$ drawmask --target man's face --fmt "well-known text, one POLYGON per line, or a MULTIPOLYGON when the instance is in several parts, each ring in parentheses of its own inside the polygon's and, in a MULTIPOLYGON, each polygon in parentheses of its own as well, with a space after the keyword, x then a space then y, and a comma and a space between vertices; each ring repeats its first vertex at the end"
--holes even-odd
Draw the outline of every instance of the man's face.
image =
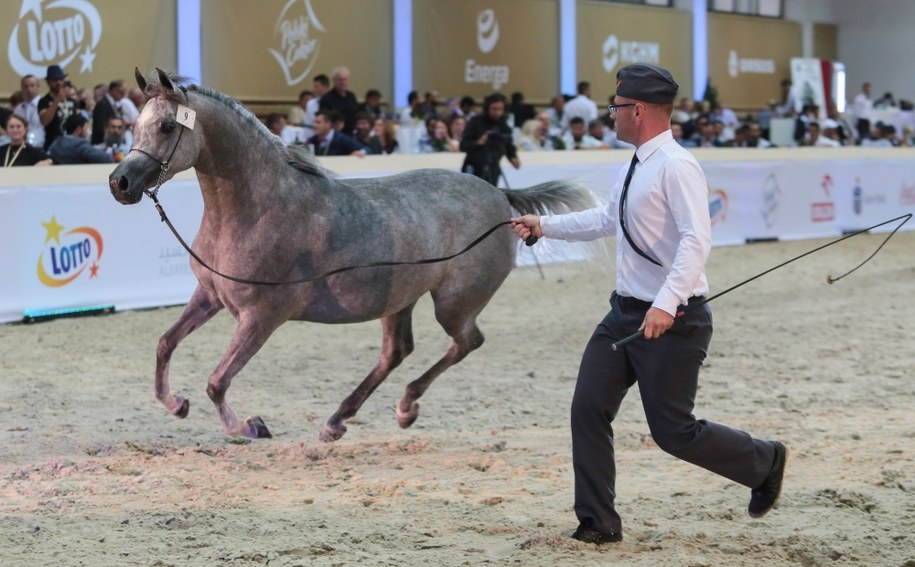
POLYGON ((109 93, 114 101, 119 101, 125 97, 126 93, 126 86, 122 85, 114 88, 115 89, 110 89, 109 93))
POLYGON ((326 136, 330 132, 332 125, 326 116, 322 115, 316 115, 313 122, 313 128, 316 134, 317 135, 322 138, 326 136))
POLYGON ((115 118, 115 119, 110 120, 106 128, 106 136, 111 140, 120 140, 125 128, 123 120, 115 118))
POLYGON ((496 101, 491 103, 489 107, 489 116, 491 120, 497 121, 501 119, 505 112, 505 103, 501 101, 496 101))
POLYGON ((32 77, 21 80, 21 88, 24 99, 27 101, 34 99, 39 93, 39 84, 38 79, 34 77, 32 77))
POLYGON ((64 81, 63 77, 58 79, 47 79, 46 81, 48 85, 50 93, 55 95, 60 92, 64 85, 64 81))
POLYGON ((574 138, 579 139, 584 135, 585 131, 585 126, 582 122, 575 122, 570 124, 570 130, 574 138))
POLYGON ((317 96, 321 96, 327 92, 328 88, 322 83, 318 81, 313 81, 313 90, 317 96))
POLYGON ((371 125, 368 119, 359 119, 355 121, 355 129, 362 135, 366 135, 370 132, 371 125))
MULTIPOLYGON (((626 106, 617 109, 611 116, 614 120, 617 137, 624 142, 635 143, 636 139, 636 106, 626 106)), ((616 96, 614 99, 614 104, 619 105, 636 103, 635 100, 616 96)))
POLYGON ((333 76, 333 81, 334 89, 340 92, 344 92, 348 90, 349 72, 341 71, 333 76))

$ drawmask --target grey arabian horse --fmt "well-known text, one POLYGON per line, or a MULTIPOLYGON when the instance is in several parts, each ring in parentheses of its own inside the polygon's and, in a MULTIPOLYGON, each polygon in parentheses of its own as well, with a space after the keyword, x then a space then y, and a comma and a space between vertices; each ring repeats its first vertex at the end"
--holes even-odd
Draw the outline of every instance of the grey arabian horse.
MULTIPOLYGON (((204 214, 191 248, 205 263, 223 274, 260 281, 285 282, 312 277, 341 267, 396 260, 417 260, 452 255, 494 225, 509 220, 513 208, 520 213, 572 210, 591 205, 588 191, 566 182, 552 182, 517 191, 500 190, 473 176, 444 170, 419 170, 383 178, 342 180, 334 178, 305 150, 287 146, 236 100, 207 88, 182 85, 183 79, 158 70, 147 79, 137 70, 136 80, 149 99, 135 125, 135 147, 110 175, 110 191, 121 204, 138 204, 145 192, 183 170, 195 168, 204 202, 204 214), (197 114, 192 128, 177 114, 180 104, 197 114)), ((337 441, 346 431, 345 420, 354 416, 368 397, 414 348, 411 315, 419 297, 431 292, 435 317, 454 342, 444 356, 408 386, 396 409, 399 426, 408 428, 418 416, 418 400, 437 376, 484 343, 475 319, 513 268, 519 240, 508 227, 496 231, 464 254, 443 263, 353 269, 308 283, 285 285, 251 285, 220 277, 192 260, 192 267, 199 284, 179 319, 159 338, 154 395, 172 414, 182 419, 188 414, 189 401, 171 390, 168 375, 170 358, 180 342, 225 307, 239 322, 222 360, 208 379, 207 393, 217 409, 225 432, 232 436, 272 437, 259 416, 240 420, 225 398, 231 381, 284 321, 299 320, 327 323, 351 323, 380 319, 384 335, 379 362, 321 428, 322 441, 337 441)))

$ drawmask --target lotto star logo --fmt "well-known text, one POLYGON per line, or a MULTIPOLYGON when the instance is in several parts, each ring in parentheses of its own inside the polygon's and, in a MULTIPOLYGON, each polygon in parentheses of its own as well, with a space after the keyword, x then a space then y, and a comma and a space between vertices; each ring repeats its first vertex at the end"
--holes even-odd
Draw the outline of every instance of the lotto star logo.
POLYGON ((96 229, 86 226, 67 230, 57 220, 53 214, 50 220, 42 224, 46 232, 44 247, 38 258, 37 267, 37 277, 45 286, 55 288, 64 286, 74 281, 86 272, 90 280, 98 277, 99 264, 103 251, 103 241, 101 235, 96 229))

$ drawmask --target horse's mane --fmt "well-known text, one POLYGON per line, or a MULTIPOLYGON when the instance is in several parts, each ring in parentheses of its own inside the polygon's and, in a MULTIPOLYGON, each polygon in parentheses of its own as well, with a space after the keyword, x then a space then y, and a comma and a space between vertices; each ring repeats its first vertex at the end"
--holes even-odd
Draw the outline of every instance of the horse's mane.
MULTIPOLYGON (((233 111, 245 122, 249 124, 260 137, 272 144, 280 143, 290 166, 296 169, 321 178, 332 178, 330 172, 321 165, 310 152, 302 146, 287 146, 274 134, 247 108, 238 100, 230 96, 210 88, 191 84, 188 78, 170 73, 169 78, 176 86, 188 84, 187 89, 219 102, 223 104, 233 111)), ((148 80, 145 94, 150 98, 158 96, 180 103, 186 103, 185 94, 179 89, 171 90, 164 87, 157 81, 148 80)))

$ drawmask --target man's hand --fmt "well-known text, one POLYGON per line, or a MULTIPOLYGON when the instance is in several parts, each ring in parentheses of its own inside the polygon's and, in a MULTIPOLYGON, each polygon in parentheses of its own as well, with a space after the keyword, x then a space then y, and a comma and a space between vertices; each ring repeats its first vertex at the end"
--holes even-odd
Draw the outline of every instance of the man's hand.
POLYGON ((639 330, 644 332, 645 339, 654 339, 659 337, 673 325, 674 317, 665 311, 651 306, 647 312, 639 330))
POLYGON ((520 169, 521 165, 520 159, 516 157, 509 160, 515 169, 520 169))
POLYGON ((540 224, 540 216, 530 214, 510 219, 512 220, 512 230, 523 240, 527 240, 532 235, 539 238, 543 236, 540 224))

